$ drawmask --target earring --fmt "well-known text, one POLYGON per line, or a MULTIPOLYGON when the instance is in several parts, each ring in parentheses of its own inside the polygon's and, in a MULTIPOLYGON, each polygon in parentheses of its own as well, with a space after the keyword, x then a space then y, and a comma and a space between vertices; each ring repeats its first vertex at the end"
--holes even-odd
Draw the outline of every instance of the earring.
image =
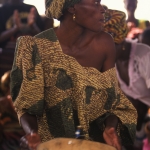
POLYGON ((75 21, 76 17, 74 13, 73 16, 73 21, 75 21))

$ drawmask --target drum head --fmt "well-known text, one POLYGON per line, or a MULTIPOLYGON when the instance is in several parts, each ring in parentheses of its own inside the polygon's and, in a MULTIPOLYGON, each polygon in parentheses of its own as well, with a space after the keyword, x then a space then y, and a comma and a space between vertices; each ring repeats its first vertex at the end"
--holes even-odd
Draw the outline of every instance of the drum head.
POLYGON ((102 143, 97 142, 82 140, 78 139, 64 138, 57 138, 52 140, 51 140, 47 142, 40 144, 37 148, 37 150, 117 150, 113 147, 102 143))

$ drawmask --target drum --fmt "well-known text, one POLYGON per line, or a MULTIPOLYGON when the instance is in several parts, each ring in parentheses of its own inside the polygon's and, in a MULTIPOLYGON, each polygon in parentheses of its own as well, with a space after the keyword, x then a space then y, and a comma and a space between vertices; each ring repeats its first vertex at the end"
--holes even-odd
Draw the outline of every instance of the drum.
POLYGON ((52 140, 51 140, 47 142, 40 144, 37 148, 37 150, 117 150, 113 147, 102 143, 90 141, 78 139, 64 138, 57 138, 52 140))

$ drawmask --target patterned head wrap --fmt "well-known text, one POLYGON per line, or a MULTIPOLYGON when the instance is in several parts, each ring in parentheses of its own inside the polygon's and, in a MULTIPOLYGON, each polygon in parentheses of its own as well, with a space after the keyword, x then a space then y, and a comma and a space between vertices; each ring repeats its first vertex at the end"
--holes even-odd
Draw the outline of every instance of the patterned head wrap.
POLYGON ((113 10, 107 9, 105 14, 105 18, 104 31, 109 33, 113 36, 114 40, 115 43, 119 44, 123 42, 126 37, 128 32, 128 28, 126 22, 126 16, 124 12, 116 10, 113 10))
POLYGON ((61 12, 64 12, 62 11, 68 8, 81 1, 82 0, 45 0, 46 11, 45 13, 47 17, 52 18, 58 19, 64 14, 61 12))

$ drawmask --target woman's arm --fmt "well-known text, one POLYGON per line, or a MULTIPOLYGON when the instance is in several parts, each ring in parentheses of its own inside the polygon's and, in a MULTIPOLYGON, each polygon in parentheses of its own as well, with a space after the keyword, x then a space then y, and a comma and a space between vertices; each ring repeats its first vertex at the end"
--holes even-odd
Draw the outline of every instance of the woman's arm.
POLYGON ((113 115, 110 115, 110 116, 106 118, 105 123, 105 128, 109 128, 114 127, 112 128, 117 129, 118 124, 119 120, 117 116, 113 115))
POLYGON ((37 119, 35 115, 31 115, 27 113, 25 113, 25 115, 24 113, 20 119, 20 122, 22 127, 24 130, 26 134, 25 136, 21 138, 21 142, 20 146, 23 148, 28 148, 32 150, 36 150, 36 147, 41 143, 41 139, 39 134, 38 133, 38 128, 37 119))
POLYGON ((19 28, 16 26, 14 26, 14 27, 1 33, 0 36, 0 43, 1 43, 7 40, 16 33, 18 32, 19 28))
POLYGON ((107 117, 104 123, 105 123, 105 129, 103 133, 103 135, 104 139, 107 144, 112 146, 116 148, 117 150, 121 150, 121 144, 118 134, 117 136, 117 132, 116 132, 119 121, 118 117, 114 115, 109 115, 111 116, 107 117))
POLYGON ((23 115, 20 119, 20 123, 26 134, 30 134, 32 132, 36 132, 37 133, 38 132, 38 128, 37 119, 35 115, 31 115, 27 113, 23 114, 23 115))

